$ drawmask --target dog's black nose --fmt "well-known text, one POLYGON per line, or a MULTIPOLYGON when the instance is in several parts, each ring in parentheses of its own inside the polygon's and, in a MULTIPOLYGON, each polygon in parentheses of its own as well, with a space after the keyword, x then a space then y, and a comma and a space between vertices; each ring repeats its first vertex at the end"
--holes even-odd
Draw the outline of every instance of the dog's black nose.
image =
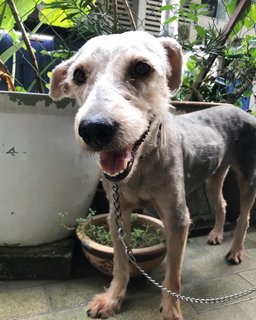
POLYGON ((115 121, 114 123, 106 121, 98 120, 91 121, 89 120, 82 120, 79 125, 78 132, 86 144, 87 144, 91 147, 99 151, 101 150, 111 142, 115 134, 117 128, 117 124, 115 121))

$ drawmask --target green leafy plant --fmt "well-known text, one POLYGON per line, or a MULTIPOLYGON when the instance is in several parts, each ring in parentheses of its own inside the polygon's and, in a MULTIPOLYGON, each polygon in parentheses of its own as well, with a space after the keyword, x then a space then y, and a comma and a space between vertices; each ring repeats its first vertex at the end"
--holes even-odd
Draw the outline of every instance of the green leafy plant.
MULTIPOLYGON (((173 16, 165 22, 166 24, 184 19, 192 25, 196 33, 196 37, 191 40, 183 35, 182 30, 179 30, 178 39, 187 55, 186 64, 186 70, 183 83, 181 89, 175 98, 181 100, 185 100, 225 102, 234 104, 241 106, 241 99, 251 97, 253 84, 256 79, 256 36, 246 33, 256 25, 256 3, 252 2, 242 13, 224 42, 223 35, 222 30, 218 29, 214 21, 206 27, 200 24, 199 15, 207 15, 207 4, 195 4, 185 0, 181 0, 179 4, 163 6, 161 10, 172 10, 173 16), (211 65, 212 60, 216 64, 211 65), (207 72, 203 71, 210 70, 207 72)), ((237 1, 229 0, 223 0, 228 15, 231 17, 235 11, 237 6, 237 1)))
POLYGON ((78 43, 83 43, 94 36, 116 32, 120 32, 124 30, 120 23, 118 14, 113 12, 113 4, 108 1, 83 0, 0 0, 0 28, 2 31, 2 35, 6 33, 12 38, 12 45, 0 54, 0 77, 2 77, 8 90, 27 91, 31 91, 37 81, 37 90, 43 93, 43 86, 40 82, 43 77, 58 60, 66 59, 73 55, 77 47, 78 43), (50 62, 41 69, 32 63, 36 61, 35 51, 30 42, 30 38, 43 27, 47 25, 51 26, 56 34, 55 43, 55 50, 50 52, 43 49, 39 49, 41 55, 47 55, 51 57, 50 62), (21 84, 15 88, 13 83, 16 75, 16 53, 23 48, 29 52, 31 57, 28 63, 32 64, 35 71, 35 81, 25 90, 21 84), (24 32, 21 37, 14 29, 15 27, 17 31, 18 19, 25 30, 24 24, 28 19, 32 13, 37 11, 39 18, 35 27, 28 33, 24 32), (8 70, 6 62, 12 57, 12 70, 8 70), (10 6, 15 6, 17 16, 15 17, 14 12, 10 6))
MULTIPOLYGON (((22 24, 26 21, 30 14, 32 14, 40 0, 0 0, 0 28, 2 32, 0 39, 7 32, 12 39, 13 45, 11 46, 0 55, 0 76, 5 80, 8 90, 15 90, 12 78, 13 79, 15 78, 16 62, 16 52, 22 48, 25 48, 28 52, 30 56, 31 62, 36 72, 36 80, 38 87, 39 92, 43 92, 43 88, 41 80, 38 74, 39 72, 37 63, 37 59, 35 55, 28 36, 25 31, 24 24, 22 24), (12 74, 10 74, 5 64, 13 56, 13 63, 12 74), (17 25, 23 37, 20 37, 14 30, 14 26, 17 25)), ((37 31, 41 24, 37 24, 39 25, 30 33, 32 34, 37 31)))
MULTIPOLYGON (((112 247, 112 242, 109 227, 107 221, 105 221, 100 224, 95 224, 93 218, 96 213, 94 210, 90 209, 86 218, 80 218, 76 219, 77 227, 72 227, 66 225, 65 221, 64 221, 68 214, 66 213, 60 213, 61 225, 70 230, 74 230, 78 228, 84 233, 91 239, 96 242, 103 245, 112 247), (87 222, 87 224, 84 223, 87 222)), ((135 212, 131 216, 131 244, 132 248, 142 248, 151 246, 156 245, 165 241, 164 236, 162 232, 159 228, 155 228, 151 225, 145 222, 141 224, 138 223, 138 216, 135 212)))
MULTIPOLYGON (((131 217, 131 244, 132 248, 142 248, 152 246, 164 242, 164 237, 160 229, 154 229, 151 225, 146 223, 138 224, 137 221, 137 214, 133 213, 131 217)), ((88 226, 83 228, 83 224, 80 220, 80 226, 83 232, 90 238, 94 241, 103 245, 112 246, 112 242, 108 225, 107 222, 101 225, 97 225, 93 223, 93 219, 90 218, 93 216, 89 216, 90 222, 88 226)))

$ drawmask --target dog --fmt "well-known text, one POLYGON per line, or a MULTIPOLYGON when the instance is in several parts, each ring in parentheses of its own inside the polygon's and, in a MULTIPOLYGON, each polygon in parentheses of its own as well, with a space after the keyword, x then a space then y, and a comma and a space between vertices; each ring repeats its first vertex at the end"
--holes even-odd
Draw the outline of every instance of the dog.
MULTIPOLYGON (((238 264, 242 262, 244 251, 244 239, 249 222, 249 212, 255 199, 256 179, 256 121, 254 117, 236 107, 218 106, 205 110, 182 115, 173 115, 170 111, 170 97, 179 89, 182 79, 182 49, 176 41, 169 38, 157 38, 143 31, 132 31, 124 33, 97 37, 90 40, 70 59, 60 64, 53 70, 50 88, 50 96, 56 101, 66 96, 75 98, 80 106, 76 116, 74 126, 76 138, 82 149, 87 152, 98 153, 103 174, 103 182, 110 205, 109 223, 115 252, 112 283, 104 293, 96 295, 88 305, 88 315, 93 318, 108 318, 119 310, 124 299, 129 278, 129 261, 118 238, 118 232, 113 212, 112 183, 118 184, 120 195, 120 204, 128 241, 130 232, 130 213, 135 208, 154 208, 165 225, 167 251, 166 270, 163 285, 170 290, 179 293, 181 289, 181 274, 184 252, 190 221, 189 211, 186 204, 186 196, 206 182, 216 220, 215 224, 208 237, 209 244, 220 244, 223 239, 223 228, 225 217, 225 201, 222 194, 222 188, 225 177, 230 167, 236 172, 240 189, 240 215, 238 219, 231 248, 225 257, 229 263, 238 264)), ((160 316, 162 320, 179 320, 183 319, 179 300, 163 292, 160 316)))

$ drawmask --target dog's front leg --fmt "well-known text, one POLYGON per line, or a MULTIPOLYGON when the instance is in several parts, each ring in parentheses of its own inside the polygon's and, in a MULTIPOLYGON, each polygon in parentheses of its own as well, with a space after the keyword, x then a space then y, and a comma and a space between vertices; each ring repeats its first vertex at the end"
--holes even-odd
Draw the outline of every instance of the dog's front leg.
MULTIPOLYGON (((181 221, 174 221, 171 219, 165 217, 164 221, 166 232, 167 256, 165 278, 163 284, 165 287, 176 293, 180 293, 181 285, 181 277, 182 265, 186 241, 190 222, 188 211, 185 206, 181 221)), ((171 297, 168 293, 163 293, 162 298, 162 305, 161 309, 162 313, 161 320, 183 320, 183 318, 180 307, 180 302, 177 298, 171 297)))
MULTIPOLYGON (((109 317, 119 310, 121 306, 123 300, 125 296, 127 286, 129 279, 129 265, 128 260, 124 251, 122 244, 118 238, 118 230, 115 219, 113 207, 110 203, 111 210, 110 208, 109 224, 114 250, 114 256, 113 277, 110 286, 104 293, 95 295, 92 300, 87 307, 87 313, 89 317, 96 318, 101 318, 105 319, 109 317)), ((130 232, 130 211, 130 209, 122 210, 122 218, 124 222, 124 226, 127 233, 127 241, 129 244, 130 232)))

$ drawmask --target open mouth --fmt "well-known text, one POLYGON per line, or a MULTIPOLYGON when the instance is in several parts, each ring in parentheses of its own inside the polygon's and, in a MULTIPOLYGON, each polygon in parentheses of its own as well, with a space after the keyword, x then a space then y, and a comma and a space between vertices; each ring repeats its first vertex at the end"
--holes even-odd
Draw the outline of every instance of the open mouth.
POLYGON ((100 164, 102 168, 104 174, 107 179, 113 182, 117 182, 122 180, 129 175, 133 165, 135 157, 136 152, 139 147, 144 141, 149 132, 150 128, 150 123, 148 128, 142 135, 140 139, 136 141, 133 145, 130 145, 126 148, 121 151, 104 150, 100 152, 100 164))

